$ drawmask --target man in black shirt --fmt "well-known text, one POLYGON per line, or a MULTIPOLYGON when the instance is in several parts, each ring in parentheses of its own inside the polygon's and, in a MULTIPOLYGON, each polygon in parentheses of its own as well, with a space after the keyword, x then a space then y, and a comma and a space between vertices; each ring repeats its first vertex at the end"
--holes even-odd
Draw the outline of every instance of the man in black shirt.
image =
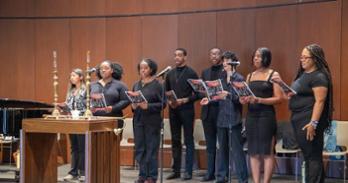
POLYGON ((173 173, 167 177, 168 180, 178 178, 180 177, 181 161, 182 146, 181 141, 181 128, 183 125, 184 131, 184 141, 186 148, 185 173, 183 176, 183 180, 187 180, 192 179, 192 169, 193 161, 194 145, 193 132, 194 110, 194 101, 198 98, 188 83, 186 79, 197 79, 198 77, 195 71, 191 67, 186 66, 187 52, 184 48, 179 48, 175 50, 174 57, 176 68, 172 70, 168 73, 165 81, 166 91, 173 90, 178 98, 175 102, 168 101, 169 106, 169 114, 172 142, 173 166, 173 173))
MULTIPOLYGON (((216 154, 217 128, 216 123, 217 125, 217 119, 219 108, 218 102, 214 101, 202 106, 201 114, 201 118, 202 122, 206 141, 207 163, 207 174, 203 177, 202 181, 210 181, 215 179, 215 162, 216 154)), ((217 48, 212 48, 209 52, 209 56, 212 66, 206 69, 202 73, 202 80, 207 81, 216 80, 220 78, 223 68, 221 58, 221 49, 217 48)))

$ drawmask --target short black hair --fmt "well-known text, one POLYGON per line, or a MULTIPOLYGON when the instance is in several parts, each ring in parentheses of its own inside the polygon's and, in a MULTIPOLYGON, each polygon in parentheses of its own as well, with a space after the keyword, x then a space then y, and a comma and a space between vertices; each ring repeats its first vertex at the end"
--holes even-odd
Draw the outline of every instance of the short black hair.
POLYGON ((100 65, 105 62, 110 66, 113 71, 112 76, 115 80, 121 80, 122 78, 123 73, 123 69, 121 65, 117 63, 110 60, 105 60, 103 61, 102 62, 102 63, 98 65, 96 70, 96 74, 99 79, 102 79, 102 77, 100 73, 100 65))
POLYGON ((238 58, 234 52, 230 51, 225 51, 222 55, 222 59, 231 59, 233 61, 239 61, 238 58))
POLYGON ((141 62, 142 62, 146 62, 150 69, 151 69, 150 76, 154 76, 157 72, 158 67, 156 62, 152 59, 148 58, 146 58, 144 59, 140 62, 138 63, 137 68, 138 72, 140 72, 140 66, 141 62))
POLYGON ((257 49, 254 53, 252 57, 252 63, 253 65, 253 60, 257 51, 259 51, 261 55, 261 63, 262 67, 266 68, 270 66, 272 60, 272 56, 271 52, 268 48, 264 47, 261 47, 257 49))
POLYGON ((186 56, 187 56, 187 50, 183 48, 178 48, 174 51, 179 51, 183 52, 183 55, 186 56))

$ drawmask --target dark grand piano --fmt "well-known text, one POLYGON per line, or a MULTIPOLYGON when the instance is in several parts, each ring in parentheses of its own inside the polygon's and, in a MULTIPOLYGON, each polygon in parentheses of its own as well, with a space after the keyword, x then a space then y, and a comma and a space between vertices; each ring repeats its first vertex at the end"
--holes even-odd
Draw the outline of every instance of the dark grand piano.
POLYGON ((0 134, 2 134, 5 136, 12 136, 18 138, 19 136, 19 130, 21 129, 22 119, 27 118, 38 118, 42 117, 43 114, 47 114, 51 112, 54 105, 35 101, 25 100, 20 100, 4 98, 0 98, 0 134))
MULTIPOLYGON (((0 177, 0 182, 5 181, 11 181, 11 182, 19 180, 19 169, 12 165, 12 154, 17 148, 20 131, 22 128, 22 119, 29 118, 41 118, 45 114, 50 114, 53 109, 53 105, 45 103, 35 101, 25 100, 20 100, 4 98, 0 98, 0 142, 1 148, 3 151, 6 144, 8 149, 8 155, 6 155, 8 164, 5 166, 1 166, 0 173, 14 171, 16 176, 7 178, 0 177)), ((2 163, 4 163, 4 153, 0 151, 2 163)))

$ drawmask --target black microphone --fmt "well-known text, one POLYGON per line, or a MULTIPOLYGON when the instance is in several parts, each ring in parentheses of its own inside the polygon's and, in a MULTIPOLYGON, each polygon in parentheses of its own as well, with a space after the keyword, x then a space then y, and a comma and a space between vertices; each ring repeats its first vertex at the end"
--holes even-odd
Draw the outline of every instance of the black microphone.
POLYGON ((86 71, 87 73, 91 73, 96 72, 97 69, 96 68, 92 68, 86 71))
POLYGON ((172 68, 173 67, 169 66, 167 67, 157 74, 156 77, 161 77, 162 76, 171 70, 172 68))

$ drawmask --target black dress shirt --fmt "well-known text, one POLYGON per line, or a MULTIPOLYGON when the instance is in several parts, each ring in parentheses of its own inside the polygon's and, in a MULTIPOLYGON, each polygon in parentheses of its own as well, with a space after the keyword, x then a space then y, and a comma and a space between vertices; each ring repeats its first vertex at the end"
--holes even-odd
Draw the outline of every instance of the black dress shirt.
POLYGON ((188 107, 193 107, 193 102, 198 99, 197 95, 196 94, 191 87, 187 81, 189 79, 198 79, 198 75, 197 74, 193 69, 188 66, 184 66, 182 67, 177 67, 168 73, 165 81, 166 91, 174 90, 174 91, 178 98, 188 98, 189 102, 182 105, 177 108, 178 109, 188 107))

